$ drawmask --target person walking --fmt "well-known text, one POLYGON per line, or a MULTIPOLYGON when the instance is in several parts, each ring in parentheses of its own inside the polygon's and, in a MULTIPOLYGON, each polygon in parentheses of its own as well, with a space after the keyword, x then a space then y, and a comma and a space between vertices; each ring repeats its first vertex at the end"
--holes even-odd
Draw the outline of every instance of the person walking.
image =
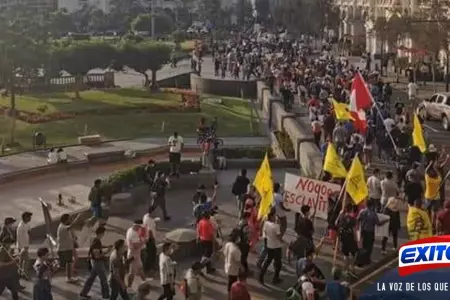
POLYGON ((224 267, 225 273, 228 277, 227 284, 227 292, 230 293, 232 284, 237 281, 241 266, 241 252, 239 248, 238 244, 240 233, 238 229, 233 229, 229 236, 229 238, 223 249, 224 257, 224 267))
POLYGON ((238 276, 238 280, 232 284, 231 289, 229 295, 229 299, 232 300, 251 300, 251 297, 248 288, 246 280, 247 280, 247 275, 245 272, 241 272, 238 276))
POLYGON ((190 269, 186 272, 184 280, 185 289, 184 292, 185 299, 194 300, 201 300, 203 292, 203 288, 201 279, 202 275, 202 270, 204 267, 202 263, 197 261, 192 264, 190 269))
POLYGON ((135 276, 137 275, 141 277, 142 281, 145 281, 145 274, 144 276, 142 261, 141 256, 141 252, 144 246, 145 242, 144 238, 141 234, 143 227, 142 220, 136 220, 132 226, 127 230, 125 238, 127 249, 127 260, 130 262, 129 271, 127 282, 128 289, 130 293, 134 293, 134 290, 132 288, 135 276))
POLYGON ((156 224, 159 218, 151 218, 152 208, 150 207, 147 214, 144 215, 143 220, 143 226, 147 229, 146 236, 146 243, 144 251, 143 268, 145 273, 148 273, 152 271, 156 271, 157 267, 157 251, 155 239, 156 233, 156 224))
POLYGON ((11 247, 15 242, 11 231, 11 235, 8 233, 12 230, 7 228, 11 226, 15 222, 14 218, 7 217, 4 222, 4 226, 0 235, 0 243, 2 247, 0 247, 0 296, 6 288, 10 291, 11 296, 13 300, 19 300, 18 292, 22 289, 19 282, 18 263, 18 258, 13 258, 11 254, 11 247))
POLYGON ((84 284, 84 285, 80 293, 80 299, 90 299, 89 293, 96 278, 99 277, 101 286, 101 291, 103 299, 109 299, 110 296, 108 283, 107 281, 106 258, 103 251, 105 247, 103 245, 101 240, 103 237, 106 231, 104 227, 98 227, 95 232, 95 236, 92 240, 89 249, 88 256, 90 260, 90 273, 84 284))
POLYGON ((126 247, 125 240, 120 239, 115 241, 114 245, 114 249, 110 256, 109 261, 110 276, 109 279, 111 293, 110 300, 116 300, 119 295, 124 300, 130 300, 127 291, 125 280, 126 269, 125 265, 124 256, 126 252, 126 247))
POLYGON ((382 194, 381 185, 381 181, 379 177, 380 175, 380 170, 376 167, 373 172, 373 175, 368 178, 367 183, 368 190, 369 194, 369 199, 375 204, 377 212, 381 210, 381 198, 382 194))
POLYGON ((237 208, 238 214, 238 218, 241 218, 243 210, 244 204, 245 199, 243 199, 245 194, 247 193, 249 184, 250 184, 250 181, 247 176, 247 170, 243 168, 240 172, 240 175, 237 176, 232 186, 232 193, 236 198, 237 208))
POLYGON ((102 181, 101 179, 97 179, 94 181, 94 185, 91 189, 89 194, 88 199, 90 203, 91 209, 93 216, 85 222, 88 226, 92 226, 98 221, 100 226, 106 225, 106 221, 103 215, 102 206, 101 207, 103 194, 101 186, 102 185, 102 181))
POLYGON ((169 147, 170 145, 169 152, 169 159, 171 172, 170 175, 179 177, 179 168, 181 161, 181 155, 184 145, 184 141, 182 137, 177 133, 179 132, 174 132, 172 136, 169 137, 168 141, 169 147))
POLYGON ((37 252, 37 259, 34 268, 36 272, 37 277, 33 286, 33 300, 53 300, 51 281, 52 273, 56 271, 55 265, 50 264, 48 260, 49 252, 48 248, 39 248, 37 252))
POLYGON ((389 221, 388 220, 381 222, 378 218, 378 216, 375 210, 375 206, 374 202, 369 200, 367 203, 367 207, 361 210, 357 218, 357 224, 359 225, 361 238, 362 246, 365 252, 362 262, 366 265, 371 263, 371 257, 373 249, 375 238, 375 227, 380 226, 389 221))
MULTIPOLYGON (((384 208, 383 213, 390 217, 389 222, 389 233, 392 237, 393 243, 393 251, 396 251, 398 247, 398 232, 401 227, 400 214, 401 200, 396 197, 390 197, 388 202, 384 208)), ((386 254, 386 249, 388 238, 387 236, 383 237, 382 244, 382 254, 386 254)))
POLYGON ((33 214, 30 212, 25 212, 21 214, 22 219, 19 223, 16 230, 17 248, 19 252, 19 258, 20 256, 19 264, 22 274, 21 274, 25 279, 29 279, 29 277, 26 273, 28 269, 29 254, 30 238, 30 229, 29 224, 31 220, 33 214))
POLYGON ((284 204, 284 199, 281 191, 281 187, 280 183, 276 182, 275 184, 274 182, 273 192, 274 190, 273 206, 275 209, 279 222, 282 236, 284 236, 285 233, 287 228, 287 219, 286 212, 287 212, 291 211, 285 207, 284 204))
POLYGON ((266 238, 267 258, 262 265, 261 270, 259 277, 259 282, 264 285, 264 276, 270 264, 274 261, 274 265, 275 271, 274 276, 272 282, 275 284, 281 283, 280 273, 282 265, 282 235, 280 225, 276 220, 275 212, 273 211, 268 214, 267 220, 264 224, 262 229, 266 238))
POLYGON ((160 172, 157 176, 153 185, 152 190, 153 194, 152 211, 153 211, 159 206, 161 209, 163 216, 164 221, 168 221, 172 218, 168 215, 166 207, 166 199, 165 197, 166 193, 169 183, 168 179, 164 173, 160 172))
POLYGON ((197 224, 197 239, 200 245, 202 253, 202 262, 206 268, 208 273, 213 273, 216 271, 212 266, 212 257, 214 250, 214 245, 216 233, 216 229, 210 219, 210 212, 208 211, 203 212, 201 217, 197 224))
POLYGON ((382 207, 385 207, 388 201, 391 197, 395 197, 399 194, 399 190, 397 182, 394 179, 393 174, 391 171, 387 171, 385 177, 381 182, 381 203, 382 207))
POLYGON ((162 300, 164 299, 168 300, 172 300, 175 293, 174 283, 175 275, 175 268, 176 262, 172 261, 171 256, 173 249, 171 243, 164 243, 163 245, 161 255, 160 253, 159 257, 160 282, 163 289, 163 293, 158 297, 158 300, 162 300))
POLYGON ((77 224, 80 214, 78 214, 72 222, 70 219, 70 214, 63 214, 60 219, 60 223, 57 229, 57 251, 61 268, 66 268, 66 283, 76 283, 78 282, 77 278, 73 277, 72 276, 73 250, 74 252, 75 241, 74 236, 72 231, 73 227, 77 224))

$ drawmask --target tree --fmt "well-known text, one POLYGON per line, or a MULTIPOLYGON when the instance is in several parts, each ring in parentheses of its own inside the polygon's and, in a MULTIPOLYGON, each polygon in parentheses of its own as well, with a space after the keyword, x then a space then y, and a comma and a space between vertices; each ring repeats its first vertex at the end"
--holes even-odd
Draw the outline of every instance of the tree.
POLYGON ((246 21, 252 18, 253 9, 252 4, 249 0, 239 0, 236 5, 235 10, 237 12, 237 16, 238 24, 242 26, 246 23, 246 21))
POLYGON ((57 43, 52 50, 51 57, 52 67, 60 71, 65 71, 75 77, 75 99, 80 99, 80 89, 84 78, 90 70, 98 68, 103 69, 109 68, 113 63, 117 56, 116 48, 109 43, 102 41, 66 41, 57 43))
POLYGON ((221 5, 221 1, 219 0, 201 0, 199 4, 199 12, 201 20, 205 22, 208 21, 213 25, 215 25, 220 24, 222 20, 220 18, 222 8, 221 5))
POLYGON ((73 16, 69 14, 66 10, 57 10, 59 11, 52 12, 49 17, 48 28, 49 31, 53 37, 60 37, 69 32, 72 32, 76 30, 76 27, 74 21, 73 16))
POLYGON ((156 72, 161 69, 163 65, 170 60, 171 51, 171 47, 166 43, 150 41, 145 42, 135 43, 128 41, 121 45, 121 61, 120 65, 126 66, 145 76, 145 87, 150 87, 150 80, 147 72, 151 70, 151 85, 152 89, 156 88, 156 72))
POLYGON ((146 12, 146 7, 143 6, 143 2, 140 0, 110 0, 110 12, 109 14, 110 26, 117 30, 126 31, 130 29, 131 21, 135 19, 138 15, 146 12))
POLYGON ((6 91, 10 96, 10 109, 8 113, 11 118, 11 125, 9 139, 9 145, 15 145, 15 132, 17 112, 16 109, 16 97, 17 81, 22 80, 24 84, 33 76, 37 73, 37 69, 43 66, 41 62, 46 60, 46 50, 45 43, 47 40, 48 36, 43 19, 39 17, 29 9, 23 6, 14 6, 4 11, 0 15, 0 78, 6 91))
MULTIPOLYGON (((160 12, 154 16, 155 20, 155 35, 161 35, 169 33, 173 31, 174 24, 172 19, 164 12, 160 12)), ((133 31, 144 32, 152 32, 152 14, 139 14, 131 23, 131 28, 133 31)))

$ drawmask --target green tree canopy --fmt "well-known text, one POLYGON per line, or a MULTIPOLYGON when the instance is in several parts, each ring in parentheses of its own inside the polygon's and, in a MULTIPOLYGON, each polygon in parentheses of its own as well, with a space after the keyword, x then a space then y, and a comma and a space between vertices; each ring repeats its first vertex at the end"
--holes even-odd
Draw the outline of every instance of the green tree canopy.
POLYGON ((156 87, 156 72, 166 63, 170 60, 171 48, 168 44, 160 42, 148 41, 138 43, 126 42, 121 45, 121 65, 126 66, 145 76, 145 85, 147 88, 150 84, 150 80, 147 72, 151 71, 152 75, 151 82, 152 88, 156 87))
MULTIPOLYGON (((160 12, 154 16, 155 20, 155 34, 157 35, 166 34, 172 32, 174 27, 174 23, 171 17, 164 12, 160 12)), ((142 32, 152 32, 152 14, 139 14, 131 23, 131 27, 133 31, 142 32)))
POLYGON ((49 19, 48 25, 48 29, 52 36, 55 37, 59 37, 69 32, 77 31, 76 30, 76 25, 75 25, 73 16, 66 11, 64 10, 59 10, 50 14, 49 19))
POLYGON ((76 99, 80 98, 79 89, 83 79, 90 70, 98 68, 103 69, 109 68, 113 63, 117 56, 117 52, 114 46, 109 43, 102 41, 71 41, 67 42, 61 42, 55 45, 51 54, 52 67, 60 71, 64 70, 75 77, 77 85, 76 94, 76 99))

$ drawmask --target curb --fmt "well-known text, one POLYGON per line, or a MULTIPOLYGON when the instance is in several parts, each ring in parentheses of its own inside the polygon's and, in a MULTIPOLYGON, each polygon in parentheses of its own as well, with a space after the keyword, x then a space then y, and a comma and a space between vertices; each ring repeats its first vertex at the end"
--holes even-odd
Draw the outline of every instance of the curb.
MULTIPOLYGON (((85 153, 86 159, 57 164, 41 166, 15 171, 0 175, 0 185, 12 182, 12 181, 26 179, 32 177, 71 171, 72 170, 87 169, 91 166, 105 165, 115 163, 130 161, 130 162, 137 161, 142 158, 156 155, 167 154, 168 150, 168 146, 160 146, 158 147, 127 152, 126 150, 114 150, 102 152, 85 153)), ((193 145, 187 145, 184 149, 184 154, 200 152, 199 146, 193 145)), ((227 149, 250 148, 262 148, 265 146, 232 145, 234 146, 224 147, 227 149)))

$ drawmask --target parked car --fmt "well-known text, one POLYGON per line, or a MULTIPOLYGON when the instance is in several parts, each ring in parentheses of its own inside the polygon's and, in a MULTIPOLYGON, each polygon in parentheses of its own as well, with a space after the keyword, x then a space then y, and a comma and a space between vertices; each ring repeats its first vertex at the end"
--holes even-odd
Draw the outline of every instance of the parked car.
POLYGON ((422 119, 431 120, 429 119, 437 120, 441 121, 443 128, 448 131, 450 130, 450 93, 437 93, 428 99, 427 99, 420 104, 418 108, 418 113, 422 119))

